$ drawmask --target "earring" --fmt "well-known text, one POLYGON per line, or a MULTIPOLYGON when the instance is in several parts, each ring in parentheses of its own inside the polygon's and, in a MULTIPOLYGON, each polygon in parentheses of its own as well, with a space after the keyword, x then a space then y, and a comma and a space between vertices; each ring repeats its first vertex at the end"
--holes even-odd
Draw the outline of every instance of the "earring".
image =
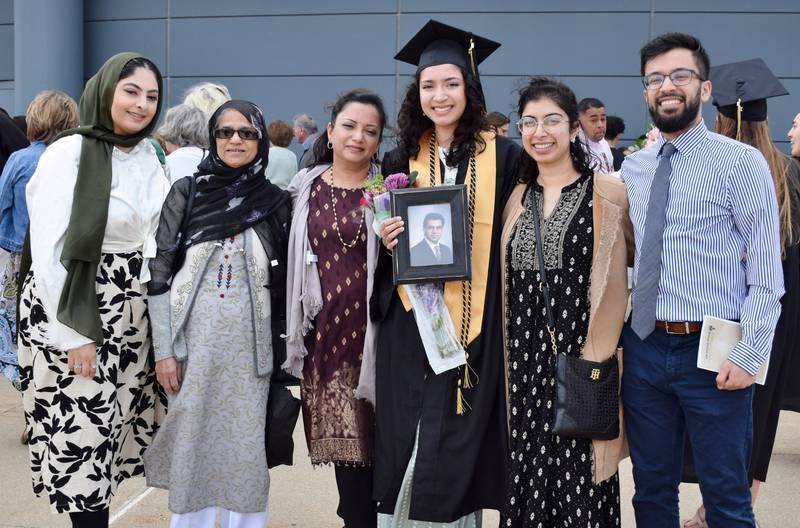
POLYGON ((333 145, 332 144, 329 140, 326 147, 330 150, 332 150, 333 145))

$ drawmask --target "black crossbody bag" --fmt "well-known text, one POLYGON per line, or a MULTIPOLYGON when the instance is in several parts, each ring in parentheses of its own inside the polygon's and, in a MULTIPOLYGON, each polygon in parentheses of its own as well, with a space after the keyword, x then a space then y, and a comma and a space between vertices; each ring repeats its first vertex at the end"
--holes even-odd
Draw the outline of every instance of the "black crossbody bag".
POLYGON ((541 281, 540 285, 546 309, 547 326, 553 352, 556 359, 556 396, 554 406, 554 421, 550 432, 567 437, 609 440, 619 437, 619 368, 616 354, 604 362, 595 362, 558 353, 555 332, 555 323, 552 310, 541 237, 538 207, 533 199, 533 215, 537 257, 541 281))

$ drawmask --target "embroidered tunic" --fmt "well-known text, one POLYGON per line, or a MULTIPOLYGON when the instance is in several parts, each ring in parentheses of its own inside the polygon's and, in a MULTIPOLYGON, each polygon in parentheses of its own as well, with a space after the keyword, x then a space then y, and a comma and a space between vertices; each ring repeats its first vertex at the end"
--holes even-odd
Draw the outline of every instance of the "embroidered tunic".
POLYGON ((314 328, 306 334, 305 343, 308 354, 305 362, 301 387, 305 432, 312 464, 339 463, 371 465, 374 459, 374 411, 369 403, 354 396, 360 373, 367 318, 366 294, 367 284, 367 225, 362 225, 360 205, 361 190, 334 188, 339 232, 346 243, 357 242, 353 248, 344 247, 334 228, 331 187, 321 176, 314 182, 309 200, 308 238, 313 252, 317 255, 323 306, 316 318, 314 328))
POLYGON ((219 507, 239 513, 266 512, 269 486, 264 435, 269 381, 269 377, 258 377, 254 363, 255 334, 250 280, 247 272, 245 241, 246 231, 213 244, 213 249, 184 326, 188 355, 183 365, 182 383, 178 394, 170 398, 167 416, 144 459, 148 485, 169 489, 169 510, 174 513, 194 512, 210 507, 219 507))
MULTIPOLYGON (((591 440, 562 437, 551 433, 555 395, 555 360, 546 323, 546 312, 540 288, 539 264, 537 259, 532 209, 536 206, 542 219, 543 196, 541 187, 535 184, 525 197, 525 211, 520 217, 508 244, 507 278, 507 299, 508 379, 510 415, 510 450, 506 500, 501 515, 501 527, 541 528, 555 526, 602 528, 619 526, 619 481, 616 475, 597 486, 592 484, 591 440)), ((541 222, 544 257, 551 297, 558 351, 571 356, 580 356, 589 326, 589 281, 593 253, 592 178, 584 177, 564 188, 551 216, 541 222)))

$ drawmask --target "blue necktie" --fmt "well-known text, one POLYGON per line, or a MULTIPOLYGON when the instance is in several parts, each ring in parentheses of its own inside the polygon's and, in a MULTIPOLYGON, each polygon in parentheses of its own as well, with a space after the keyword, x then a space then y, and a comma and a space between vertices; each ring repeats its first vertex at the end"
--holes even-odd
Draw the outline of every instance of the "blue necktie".
POLYGON ((671 143, 665 143, 661 150, 661 158, 655 173, 651 186, 637 276, 633 294, 632 330, 643 340, 649 336, 655 328, 658 287, 661 273, 661 260, 663 244, 663 237, 666 215, 665 215, 669 192, 669 179, 672 169, 669 157, 677 150, 671 143))

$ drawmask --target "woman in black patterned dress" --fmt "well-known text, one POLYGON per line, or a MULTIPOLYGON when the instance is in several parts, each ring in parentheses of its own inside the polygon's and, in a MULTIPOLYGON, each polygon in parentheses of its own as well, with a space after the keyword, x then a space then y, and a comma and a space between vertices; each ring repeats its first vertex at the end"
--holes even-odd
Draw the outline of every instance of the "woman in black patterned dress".
POLYGON ((533 217, 534 207, 540 217, 544 259, 550 288, 558 353, 603 361, 614 354, 625 311, 625 267, 626 261, 624 226, 628 214, 603 215, 595 208, 618 213, 626 208, 624 185, 607 175, 593 174, 575 137, 578 128, 576 98, 570 89, 558 81, 538 77, 521 91, 518 126, 525 151, 520 171, 520 183, 511 196, 505 210, 503 240, 505 251, 505 322, 510 448, 506 498, 500 526, 541 528, 562 527, 602 528, 620 526, 619 485, 616 467, 621 449, 622 439, 594 444, 592 440, 566 437, 552 433, 555 392, 555 358, 546 322, 546 312, 540 286, 533 217), (600 317, 614 316, 610 324, 602 324, 601 337, 593 332, 597 312, 600 317), (594 267, 607 271, 605 276, 594 275, 594 267), (590 306, 590 299, 602 301, 603 306, 590 306), (616 453, 608 458, 609 446, 616 453))

